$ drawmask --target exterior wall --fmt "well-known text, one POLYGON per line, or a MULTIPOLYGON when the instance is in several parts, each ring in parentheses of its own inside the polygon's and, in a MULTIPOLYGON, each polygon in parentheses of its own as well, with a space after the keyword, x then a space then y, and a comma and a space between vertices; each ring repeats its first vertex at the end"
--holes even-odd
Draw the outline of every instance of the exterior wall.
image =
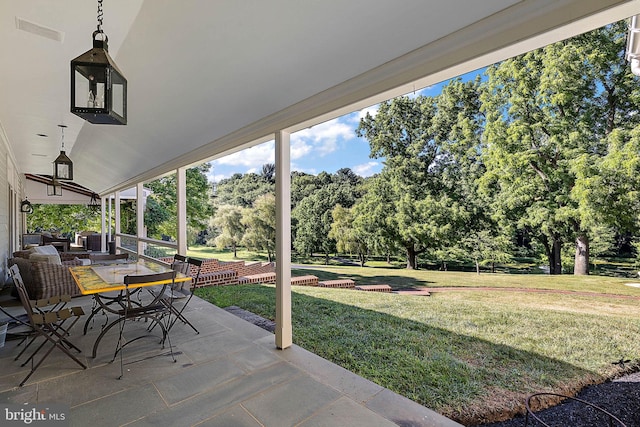
POLYGON ((0 144, 0 171, 7 171, 4 173, 0 173, 0 263, 0 276, 3 285, 7 275, 7 260, 10 256, 9 213, 9 182, 8 178, 9 172, 7 165, 8 165, 8 154, 5 144, 0 144))
POLYGON ((20 247, 20 242, 21 230, 23 229, 24 215, 19 212, 19 206, 22 194, 22 182, 17 174, 15 166, 10 156, 6 143, 3 140, 0 144, 0 171, 5 171, 0 173, 0 280, 2 280, 2 285, 6 281, 8 268, 7 261, 12 255, 11 254, 20 247))

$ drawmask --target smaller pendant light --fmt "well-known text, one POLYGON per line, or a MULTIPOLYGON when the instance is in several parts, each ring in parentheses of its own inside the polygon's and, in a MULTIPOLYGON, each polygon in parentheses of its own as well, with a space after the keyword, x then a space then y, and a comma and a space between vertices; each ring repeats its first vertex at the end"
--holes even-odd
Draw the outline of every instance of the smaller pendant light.
POLYGON ((62 186, 60 182, 57 179, 53 178, 50 184, 47 184, 47 196, 62 196, 62 186))
POLYGON ((54 181, 57 180, 62 180, 73 181, 73 164, 70 158, 66 154, 64 150, 64 128, 68 127, 65 125, 58 125, 61 129, 62 136, 61 137, 61 150, 59 156, 55 159, 54 164, 54 170, 53 177, 54 181))

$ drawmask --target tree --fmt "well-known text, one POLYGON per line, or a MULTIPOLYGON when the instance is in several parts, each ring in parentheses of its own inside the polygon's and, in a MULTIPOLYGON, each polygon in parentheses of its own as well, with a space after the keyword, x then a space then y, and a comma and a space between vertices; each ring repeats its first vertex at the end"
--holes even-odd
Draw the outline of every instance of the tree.
POLYGON ((272 194, 264 194, 256 199, 252 208, 246 208, 243 210, 242 223, 246 228, 242 241, 243 245, 252 250, 263 250, 267 252, 269 262, 273 261, 273 256, 275 251, 276 235, 276 207, 275 196, 272 194))
POLYGON ((544 247, 552 275, 562 273, 561 250, 563 242, 575 241, 574 274, 588 274, 589 232, 597 218, 605 218, 608 208, 601 209, 592 202, 597 189, 581 183, 600 174, 599 165, 608 152, 610 135, 617 130, 632 129, 639 122, 637 84, 624 58, 626 26, 620 22, 553 45, 507 60, 488 69, 489 78, 481 97, 483 110, 487 116, 485 139, 487 146, 485 161, 488 170, 484 178, 486 189, 491 189, 495 209, 503 221, 513 221, 519 228, 528 230, 544 247))
POLYGON ((264 180, 269 183, 273 185, 275 185, 275 177, 276 169, 275 164, 271 163, 268 163, 263 165, 261 171, 261 175, 264 180))
POLYGON ((365 265, 368 249, 365 235, 360 233, 358 229, 354 227, 353 210, 344 208, 338 204, 333 208, 332 215, 333 221, 328 236, 336 241, 337 250, 344 253, 356 253, 362 267, 365 265))
POLYGON ((85 230, 101 230, 100 215, 86 205, 75 205, 53 204, 49 205, 39 204, 33 204, 34 211, 27 216, 27 228, 28 232, 34 232, 47 231, 60 233, 71 239, 75 237, 74 232, 85 230))
POLYGON ((226 205, 232 205, 245 208, 252 206, 256 199, 265 194, 275 192, 275 186, 263 176, 253 173, 241 174, 236 172, 232 177, 219 181, 216 185, 216 195, 215 202, 217 206, 226 205))
POLYGON ((384 178, 384 176, 378 175, 368 179, 366 186, 367 190, 364 194, 362 198, 357 201, 353 208, 353 227, 357 230, 356 232, 363 237, 369 250, 377 254, 385 255, 389 264, 391 260, 391 255, 397 253, 399 240, 394 216, 389 215, 389 208, 393 206, 393 198, 392 187, 389 181, 384 178))
MULTIPOLYGON (((177 236, 177 229, 176 225, 177 209, 176 175, 172 174, 145 184, 153 193, 147 200, 147 215, 145 215, 145 221, 150 237, 162 238, 162 235, 153 235, 152 232, 163 234, 175 240, 177 236)), ((210 199, 211 189, 206 176, 210 169, 210 164, 206 163, 186 170, 186 196, 187 226, 191 234, 197 233, 201 230, 206 229, 208 220, 212 212, 210 199)))
POLYGON ((215 226, 219 228, 221 232, 215 239, 216 246, 220 249, 231 246, 235 259, 237 256, 237 246, 242 240, 246 228, 242 222, 242 208, 227 205, 219 207, 213 221, 215 226))
POLYGON ((373 185, 363 198, 365 206, 383 202, 384 215, 390 218, 385 221, 377 215, 364 214, 363 224, 371 220, 367 228, 382 226, 386 232, 392 232, 393 242, 405 250, 408 268, 417 269, 417 256, 429 250, 436 249, 450 239, 463 210, 461 204, 447 193, 443 180, 445 167, 441 163, 446 157, 441 145, 435 138, 431 126, 435 110, 435 102, 433 98, 420 96, 414 99, 402 97, 381 104, 375 117, 368 114, 361 121, 355 133, 369 141, 372 157, 385 157, 385 168, 376 180, 387 180, 390 185, 373 185))

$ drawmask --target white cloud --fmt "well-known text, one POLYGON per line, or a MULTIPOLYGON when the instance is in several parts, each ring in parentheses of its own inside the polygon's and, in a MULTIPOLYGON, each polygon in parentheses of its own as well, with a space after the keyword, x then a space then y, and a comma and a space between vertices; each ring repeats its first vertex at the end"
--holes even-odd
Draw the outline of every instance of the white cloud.
POLYGON ((214 171, 216 165, 241 166, 245 168, 251 168, 257 170, 261 168, 264 164, 275 162, 275 154, 274 149, 275 145, 274 141, 270 141, 238 152, 237 152, 216 160, 212 161, 214 171))
POLYGON ((371 176, 379 171, 380 163, 372 161, 364 164, 357 165, 351 168, 353 172, 360 176, 365 177, 371 176))
POLYGON ((378 103, 376 105, 365 108, 357 112, 357 120, 359 124, 360 119, 362 119, 366 117, 367 113, 373 117, 375 117, 377 113, 379 108, 379 107, 378 103))
POLYGON ((218 182, 224 179, 230 178, 230 174, 229 176, 222 174, 218 174, 210 173, 208 176, 208 181, 211 182, 218 182))
POLYGON ((299 159, 308 155, 313 151, 313 147, 305 141, 301 139, 292 139, 290 149, 290 155, 291 159, 299 159))
POLYGON ((291 135, 292 147, 292 158, 300 158, 297 152, 298 157, 294 157, 294 152, 293 148, 296 147, 303 155, 307 155, 313 152, 319 156, 325 156, 336 151, 340 148, 340 142, 354 137, 353 127, 341 121, 341 118, 337 118, 312 127, 297 132, 291 135))

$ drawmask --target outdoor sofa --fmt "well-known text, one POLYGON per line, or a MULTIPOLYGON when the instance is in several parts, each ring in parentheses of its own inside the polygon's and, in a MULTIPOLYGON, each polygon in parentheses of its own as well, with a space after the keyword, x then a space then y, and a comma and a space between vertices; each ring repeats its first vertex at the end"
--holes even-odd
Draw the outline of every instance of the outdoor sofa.
POLYGON ((88 261, 76 257, 64 256, 65 260, 61 259, 61 255, 54 246, 46 245, 32 248, 28 250, 14 252, 14 257, 8 260, 9 266, 17 264, 28 294, 31 299, 43 299, 61 295, 78 296, 80 292, 69 270, 69 266, 85 265, 88 261))

